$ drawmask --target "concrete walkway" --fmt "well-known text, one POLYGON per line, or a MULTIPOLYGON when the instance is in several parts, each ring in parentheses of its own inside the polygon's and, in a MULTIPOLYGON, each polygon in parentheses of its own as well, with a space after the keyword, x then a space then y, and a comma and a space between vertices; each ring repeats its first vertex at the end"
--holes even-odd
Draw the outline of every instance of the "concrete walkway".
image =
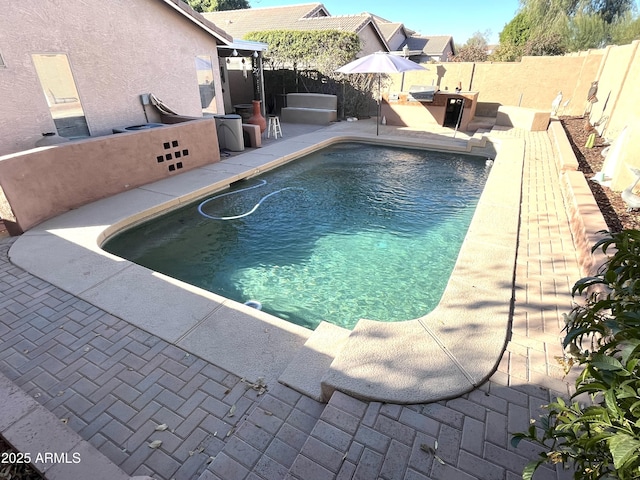
MULTIPOLYGON (((363 402, 336 391, 326 405, 275 382, 265 390, 132 325, 20 269, 7 260, 7 251, 14 239, 5 239, 0 245, 0 371, 129 475, 150 475, 158 479, 278 480, 285 479, 512 479, 519 478, 524 465, 537 453, 524 443, 517 450, 510 446, 510 433, 525 430, 542 405, 558 394, 567 395, 570 389, 554 357, 560 355, 562 314, 571 308, 570 288, 580 275, 560 189, 553 150, 547 132, 495 131, 491 135, 522 138, 526 143, 520 235, 517 255, 515 304, 511 337, 497 371, 479 388, 452 400, 416 405, 363 402), (153 440, 163 441, 157 450, 147 446, 153 440), (167 431, 154 430, 159 424, 169 425, 167 431)), ((570 478, 566 473, 544 468, 534 478, 570 478)), ((0 425, 6 438, 24 433, 19 424, 0 425)))

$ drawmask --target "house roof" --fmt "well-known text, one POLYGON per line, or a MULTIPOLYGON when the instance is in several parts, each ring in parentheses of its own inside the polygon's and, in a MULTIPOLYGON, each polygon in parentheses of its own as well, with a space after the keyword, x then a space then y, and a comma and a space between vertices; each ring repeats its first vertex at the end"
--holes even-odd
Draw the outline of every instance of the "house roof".
POLYGON ((375 30, 383 37, 381 33, 370 16, 360 15, 345 15, 343 16, 334 16, 319 18, 311 18, 301 19, 295 23, 295 30, 334 30, 358 32, 368 24, 370 23, 375 26, 375 30))
POLYGON ((376 23, 377 23, 381 30, 384 28, 386 33, 387 30, 392 34, 401 29, 402 29, 406 36, 412 35, 416 33, 415 31, 410 29, 400 22, 393 22, 379 16, 375 14, 367 12, 363 12, 363 14, 371 15, 376 23))
POLYGON ((337 30, 358 33, 369 24, 379 37, 382 44, 388 49, 385 37, 380 30, 372 15, 367 13, 355 15, 331 16, 322 3, 310 3, 297 5, 222 11, 204 13, 204 17, 223 28, 235 38, 243 38, 248 32, 268 30, 293 30, 297 31, 320 30, 337 30))
POLYGON ((449 43, 453 52, 453 40, 452 36, 412 36, 407 38, 407 45, 411 51, 421 50, 425 55, 442 55, 449 43))
POLYGON ((218 44, 228 45, 233 42, 232 36, 227 32, 208 20, 191 8, 188 4, 181 0, 161 0, 187 19, 206 32, 216 38, 218 44))
POLYGON ((403 31, 405 26, 401 23, 397 23, 387 22, 389 23, 376 22, 381 32, 387 41, 395 35, 399 31, 403 31))
POLYGON ((202 14, 206 19, 214 23, 236 38, 243 38, 248 32, 278 29, 287 30, 297 30, 296 25, 301 19, 307 19, 317 17, 328 17, 329 13, 321 2, 287 6, 269 7, 209 12, 202 14))

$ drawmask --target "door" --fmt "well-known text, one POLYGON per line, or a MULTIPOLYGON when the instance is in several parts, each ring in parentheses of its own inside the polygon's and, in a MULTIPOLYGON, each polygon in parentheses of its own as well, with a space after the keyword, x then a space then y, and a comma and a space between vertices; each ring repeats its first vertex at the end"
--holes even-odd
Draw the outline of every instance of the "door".
POLYGON ((462 116, 463 107, 464 99, 458 98, 448 98, 446 108, 444 121, 443 126, 446 127, 456 128, 462 116))

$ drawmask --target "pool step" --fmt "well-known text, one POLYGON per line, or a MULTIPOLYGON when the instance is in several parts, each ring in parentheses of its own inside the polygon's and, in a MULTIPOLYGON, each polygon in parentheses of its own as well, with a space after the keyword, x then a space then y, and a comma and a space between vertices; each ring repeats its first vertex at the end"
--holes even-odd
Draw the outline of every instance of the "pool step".
POLYGON ((277 381, 318 401, 328 401, 322 397, 321 380, 326 373, 334 359, 346 343, 351 331, 326 322, 322 322, 315 330, 295 355, 277 381))
POLYGON ((469 132, 474 131, 481 130, 479 129, 490 130, 494 126, 496 121, 496 117, 484 117, 476 116, 468 123, 467 130, 469 132))

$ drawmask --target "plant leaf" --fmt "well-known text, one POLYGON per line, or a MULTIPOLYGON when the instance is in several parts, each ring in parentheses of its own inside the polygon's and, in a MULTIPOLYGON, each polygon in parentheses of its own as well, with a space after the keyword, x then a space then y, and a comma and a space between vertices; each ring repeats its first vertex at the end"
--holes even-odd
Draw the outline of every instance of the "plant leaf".
POLYGON ((154 449, 158 448, 162 445, 162 441, 158 440, 155 440, 148 444, 148 447, 154 449))
POLYGON ((532 480, 534 474, 536 470, 540 465, 543 462, 539 460, 535 461, 536 460, 529 462, 525 467, 523 471, 522 478, 524 480, 532 480))
POLYGON ((590 361, 591 365, 601 370, 605 370, 610 371, 621 370, 625 368, 623 366, 616 358, 600 354, 595 354, 591 362, 590 361))
POLYGON ((168 429, 168 425, 166 424, 160 424, 162 425, 158 425, 155 429, 155 431, 164 431, 168 429))
POLYGON ((626 461, 634 455, 640 454, 640 441, 629 435, 622 433, 618 433, 617 435, 613 436, 609 439, 609 446, 614 462, 614 466, 617 470, 622 467, 626 461))

